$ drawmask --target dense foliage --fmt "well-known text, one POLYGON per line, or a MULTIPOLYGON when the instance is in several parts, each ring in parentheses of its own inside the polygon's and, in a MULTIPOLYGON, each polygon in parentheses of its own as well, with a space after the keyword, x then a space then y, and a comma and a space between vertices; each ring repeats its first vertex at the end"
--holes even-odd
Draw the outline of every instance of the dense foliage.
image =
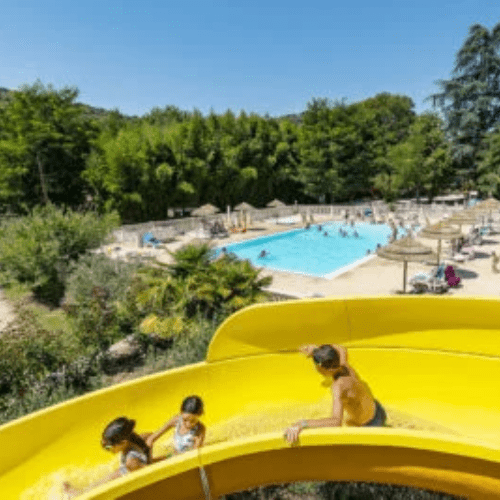
POLYGON ((192 207, 211 202, 223 210, 244 200, 260 208, 275 197, 286 202, 343 202, 361 198, 380 197, 390 200, 401 195, 433 197, 450 189, 477 187, 482 193, 499 190, 500 166, 496 149, 500 111, 500 23, 490 29, 475 23, 458 52, 452 78, 438 81, 441 91, 430 96, 441 116, 426 114, 416 117, 410 97, 382 93, 357 103, 313 98, 301 115, 275 118, 242 112, 237 116, 230 110, 221 115, 182 111, 174 106, 156 107, 142 117, 125 117, 116 110, 106 112, 76 103, 78 90, 74 88, 55 89, 37 82, 14 92, 0 92, 0 202, 3 210, 20 213, 39 203, 65 204, 74 208, 86 204, 103 212, 115 208, 125 222, 165 219, 172 208, 192 207))
MULTIPOLYGON (((28 304, 21 302, 16 311, 17 320, 0 337, 0 409, 8 419, 98 387, 103 384, 102 375, 116 371, 116 363, 109 351, 110 345, 125 338, 133 338, 142 351, 129 367, 127 363, 119 369, 133 368, 140 361, 157 366, 156 349, 166 350, 165 361, 157 370, 203 360, 214 330, 229 314, 248 305, 269 299, 262 288, 270 283, 271 278, 259 278, 260 271, 253 269, 248 263, 227 255, 219 260, 211 260, 211 248, 203 246, 185 246, 173 254, 173 263, 168 266, 137 261, 128 263, 110 259, 106 255, 85 253, 78 260, 64 261, 65 272, 57 275, 65 294, 63 306, 69 326, 67 331, 44 328, 28 304)), ((57 244, 48 254, 56 259, 60 257, 64 237, 72 237, 75 245, 80 240, 67 229, 76 225, 85 233, 85 221, 80 214, 64 214, 51 206, 36 211, 35 215, 22 218, 6 228, 16 237, 23 227, 28 234, 34 233, 45 246, 52 237, 57 244), (40 226, 45 226, 47 233, 41 232, 40 226)), ((42 275, 52 263, 36 260, 36 252, 30 250, 28 261, 20 274, 19 263, 12 255, 2 263, 3 270, 13 283, 34 281, 34 276, 42 275)), ((93 225, 100 225, 94 215, 87 214, 93 225)), ((22 241, 16 243, 18 251, 22 251, 22 241)), ((94 227, 95 235, 104 228, 94 227)), ((72 254, 65 246, 65 253, 72 254)))
MULTIPOLYGON (((490 30, 478 23, 470 27, 469 34, 456 56, 456 61, 451 79, 438 81, 441 91, 430 97, 442 112, 445 119, 447 133, 452 143, 452 155, 456 165, 456 178, 462 185, 468 181, 474 183, 478 180, 478 161, 486 146, 485 137, 498 127, 500 116, 500 22, 490 30)), ((480 185, 480 189, 488 184, 487 172, 482 171, 483 181, 480 185)), ((496 188, 496 181, 489 186, 496 188)), ((498 163, 493 167, 498 170, 498 163)))
POLYGON ((3 283, 16 282, 28 284, 38 297, 51 303, 57 305, 64 294, 65 281, 70 265, 89 249, 98 247, 113 228, 118 225, 119 220, 115 213, 101 217, 91 212, 81 213, 60 209, 50 204, 43 207, 37 207, 27 216, 13 220, 0 226, 0 276, 3 283))
POLYGON ((98 135, 98 128, 94 121, 84 116, 82 108, 74 104, 79 90, 69 87, 56 92, 50 85, 46 87, 38 81, 33 86, 26 85, 19 91, 12 93, 0 109, 0 196, 2 201, 16 210, 26 210, 40 203, 55 203, 75 206, 83 201, 85 186, 80 174, 85 170, 86 158, 90 151, 91 141, 98 135))
POLYGON ((311 483, 295 483, 283 485, 276 485, 261 487, 253 490, 231 494, 220 498, 219 500, 411 500, 460 500, 456 497, 445 494, 403 486, 384 484, 360 482, 329 482, 311 483))

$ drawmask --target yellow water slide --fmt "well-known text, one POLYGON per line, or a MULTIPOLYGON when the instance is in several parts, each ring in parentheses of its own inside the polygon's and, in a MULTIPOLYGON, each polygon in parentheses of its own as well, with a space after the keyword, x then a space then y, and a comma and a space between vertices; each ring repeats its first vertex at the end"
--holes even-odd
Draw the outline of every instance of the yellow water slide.
MULTIPOLYGON (((155 430, 178 411, 183 398, 196 393, 205 401, 206 445, 200 450, 167 459, 99 487, 79 497, 83 499, 120 500, 153 499, 216 499, 221 495, 266 484, 312 480, 365 481, 406 485, 485 500, 500 497, 500 299, 437 297, 395 297, 391 296, 293 301, 252 306, 229 317, 214 335, 204 362, 128 382, 83 396, 22 418, 0 427, 0 493, 2 499, 59 499, 63 481, 71 481, 76 487, 84 487, 116 467, 118 459, 100 448, 100 434, 107 423, 121 414, 137 420, 137 432, 155 430), (323 418, 331 413, 331 393, 327 382, 296 349, 303 343, 339 343, 348 347, 349 361, 387 411, 389 428, 338 428, 304 429, 296 446, 289 446, 283 438, 283 429, 300 418, 323 418)), ((171 435, 155 443, 154 455, 163 455, 171 435)))

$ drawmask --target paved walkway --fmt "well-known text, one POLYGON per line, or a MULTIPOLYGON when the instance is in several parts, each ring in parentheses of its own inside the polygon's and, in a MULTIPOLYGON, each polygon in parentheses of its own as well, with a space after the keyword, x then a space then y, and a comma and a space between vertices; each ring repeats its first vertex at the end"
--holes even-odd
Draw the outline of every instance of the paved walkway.
POLYGON ((7 325, 7 324, 14 320, 14 312, 12 307, 8 301, 5 298, 3 290, 0 287, 0 333, 7 325))

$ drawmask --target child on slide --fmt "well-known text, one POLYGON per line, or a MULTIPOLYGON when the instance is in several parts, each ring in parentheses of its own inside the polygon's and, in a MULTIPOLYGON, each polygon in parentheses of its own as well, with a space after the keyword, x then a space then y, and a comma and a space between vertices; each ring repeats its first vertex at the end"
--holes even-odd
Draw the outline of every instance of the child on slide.
POLYGON ((113 479, 118 478, 128 473, 142 468, 149 464, 164 458, 152 459, 151 454, 151 449, 155 439, 151 433, 147 433, 139 435, 134 432, 135 425, 135 421, 124 417, 119 417, 107 425, 102 435, 101 444, 105 449, 115 453, 121 453, 119 469, 84 490, 79 490, 73 487, 66 481, 62 487, 69 498, 79 495, 97 486, 105 483, 113 479))
POLYGON ((174 455, 202 446, 205 437, 206 427, 198 420, 203 413, 203 401, 197 396, 186 397, 181 406, 181 413, 173 417, 160 429, 154 433, 147 433, 139 435, 134 432, 135 422, 124 417, 120 417, 109 424, 103 432, 101 443, 104 448, 114 453, 121 453, 120 468, 116 471, 83 490, 78 490, 66 482, 63 486, 64 491, 69 498, 79 495, 95 487, 122 476, 128 473, 142 468, 147 465, 167 458, 172 455, 163 456, 153 459, 151 455, 153 444, 168 430, 175 427, 173 439, 174 449, 174 455))
POLYGON ((354 370, 349 364, 345 347, 333 344, 326 344, 321 346, 309 345, 303 346, 298 350, 308 357, 312 358, 318 372, 331 379, 332 403, 332 414, 330 418, 303 420, 295 424, 285 430, 285 438, 291 444, 296 442, 301 431, 309 427, 337 427, 342 425, 345 411, 345 423, 350 426, 367 427, 375 427, 384 426, 386 419, 386 414, 384 409, 377 400, 375 400, 367 384, 360 379, 354 370))
POLYGON ((203 413, 203 401, 197 396, 189 396, 183 400, 179 414, 173 417, 168 421, 156 432, 149 436, 151 440, 155 441, 170 429, 174 428, 173 443, 174 452, 171 454, 175 455, 201 447, 204 441, 206 430, 205 426, 199 420, 203 413))

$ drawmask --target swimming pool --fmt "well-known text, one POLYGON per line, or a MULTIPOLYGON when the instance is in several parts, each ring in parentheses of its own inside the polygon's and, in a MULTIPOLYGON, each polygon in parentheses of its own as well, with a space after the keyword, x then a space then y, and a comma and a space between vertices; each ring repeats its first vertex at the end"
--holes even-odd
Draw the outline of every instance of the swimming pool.
MULTIPOLYGON (((298 273, 319 277, 330 277, 346 267, 367 257, 367 250, 374 254, 377 244, 385 245, 392 231, 389 226, 380 224, 357 223, 354 228, 339 222, 331 222, 322 225, 322 230, 318 230, 318 225, 314 225, 308 230, 302 228, 232 244, 226 246, 227 252, 234 253, 241 259, 248 259, 255 267, 262 267, 274 270, 298 273), (339 233, 340 227, 349 233, 347 237, 342 237, 339 233), (262 250, 266 251, 265 257, 258 257, 262 250), (352 235, 355 229, 360 237, 352 235)), ((215 250, 215 256, 219 255, 222 246, 215 250)), ((407 233, 399 227, 399 235, 407 233)))

